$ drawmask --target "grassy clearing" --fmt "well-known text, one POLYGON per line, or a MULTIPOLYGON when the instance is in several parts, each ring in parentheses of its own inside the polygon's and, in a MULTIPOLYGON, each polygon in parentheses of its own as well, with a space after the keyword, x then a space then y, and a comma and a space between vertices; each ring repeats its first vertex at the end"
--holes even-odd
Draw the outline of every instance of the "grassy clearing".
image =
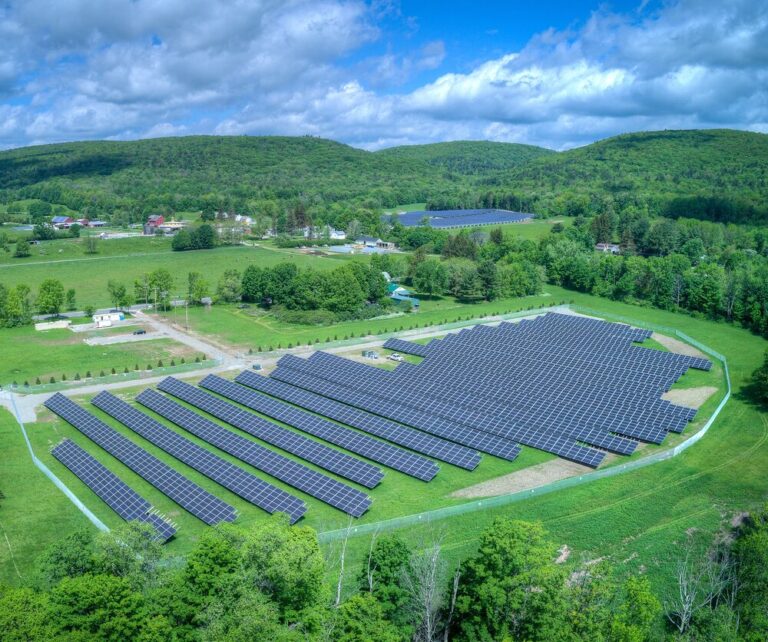
POLYGON ((68 251, 73 254, 67 259, 55 258, 45 263, 38 255, 37 260, 23 259, 27 264, 8 262, 0 264, 0 281, 10 288, 23 282, 35 290, 43 280, 52 276, 61 280, 66 288, 76 288, 78 306, 92 305, 97 307, 110 305, 106 282, 113 280, 125 283, 132 289, 134 280, 143 274, 159 268, 167 268, 175 277, 176 295, 186 293, 186 278, 189 271, 201 271, 214 289, 221 275, 228 269, 242 269, 252 263, 267 267, 288 261, 295 263, 300 267, 334 268, 343 260, 359 260, 363 257, 320 257, 291 252, 282 252, 263 247, 223 247, 211 250, 172 252, 169 248, 167 239, 148 238, 107 241, 102 243, 99 255, 91 256, 81 255, 76 244, 67 245, 68 241, 55 241, 68 249, 57 256, 64 256, 68 251), (149 243, 142 252, 125 253, 133 244, 122 241, 138 241, 149 243), (122 248, 123 254, 101 254, 107 247, 122 248), (120 245, 109 246, 112 242, 120 245))
POLYGON ((172 358, 178 362, 182 358, 194 360, 196 353, 185 345, 166 339, 161 339, 109 345, 91 346, 83 343, 84 335, 63 329, 38 332, 31 327, 0 329, 0 384, 9 384, 16 381, 20 386, 25 380, 34 385, 37 376, 46 384, 52 375, 58 382, 65 373, 70 381, 78 372, 83 378, 88 370, 96 377, 102 369, 108 374, 113 367, 119 372, 123 372, 125 367, 132 371, 137 363, 142 370, 148 364, 155 366, 159 359, 167 366, 172 358))
POLYGON ((559 223, 565 227, 571 226, 574 223, 572 218, 562 217, 564 218, 538 219, 517 223, 510 223, 497 226, 484 226, 480 228, 466 228, 470 230, 478 229, 488 232, 495 227, 500 227, 506 235, 523 240, 529 240, 536 241, 549 234, 556 223, 559 223))
MULTIPOLYGON (((328 340, 341 340, 345 338, 360 337, 451 322, 475 316, 499 314, 514 310, 552 304, 561 301, 547 293, 537 296, 469 304, 461 303, 450 297, 437 297, 421 300, 420 312, 381 319, 338 323, 331 326, 310 326, 285 323, 277 319, 274 315, 255 306, 243 310, 233 306, 217 305, 210 308, 189 308, 189 323, 192 330, 239 349, 266 350, 270 348, 315 344, 321 347, 328 340)), ((172 321, 172 313, 166 313, 165 318, 172 321)))
POLYGON ((0 501, 0 583, 17 584, 30 583, 35 559, 43 547, 51 543, 63 534, 91 525, 89 521, 75 507, 31 462, 30 455, 17 423, 5 409, 0 409, 0 442, 2 449, 0 460, 0 489, 6 497, 0 501))

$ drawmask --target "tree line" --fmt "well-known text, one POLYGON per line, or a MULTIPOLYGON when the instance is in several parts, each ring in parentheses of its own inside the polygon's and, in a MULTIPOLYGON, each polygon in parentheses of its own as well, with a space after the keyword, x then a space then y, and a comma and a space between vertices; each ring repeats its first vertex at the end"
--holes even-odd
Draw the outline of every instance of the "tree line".
POLYGON ((349 570, 346 538, 323 554, 313 528, 292 525, 280 514, 246 528, 229 524, 206 530, 184 558, 171 560, 145 523, 131 522, 106 534, 85 530, 63 536, 38 558, 33 579, 22 587, 0 586, 0 637, 7 642, 34 640, 90 640, 125 642, 238 642, 320 640, 347 642, 417 642, 497 640, 536 642, 642 642, 647 640, 756 642, 768 636, 768 508, 763 508, 713 539, 696 532, 689 533, 667 568, 666 589, 656 590, 642 573, 627 573, 608 560, 566 563, 565 549, 558 549, 541 525, 498 517, 480 536, 476 551, 453 568, 446 559, 440 531, 435 531, 424 541, 410 543, 397 534, 377 534, 371 538, 367 554, 354 572, 349 570))

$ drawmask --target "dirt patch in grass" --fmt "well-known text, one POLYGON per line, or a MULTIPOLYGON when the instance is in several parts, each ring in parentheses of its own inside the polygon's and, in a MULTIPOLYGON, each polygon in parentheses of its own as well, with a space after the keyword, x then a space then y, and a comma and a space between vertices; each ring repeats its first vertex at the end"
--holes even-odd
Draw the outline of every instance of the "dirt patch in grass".
POLYGON ((700 351, 692 346, 684 342, 674 338, 654 332, 651 337, 653 339, 674 353, 695 357, 703 358, 707 359, 708 357, 700 351))
POLYGON ((490 497, 535 488, 558 480, 583 474, 592 471, 589 467, 562 459, 556 459, 539 464, 450 493, 451 497, 470 498, 490 497))
POLYGON ((684 389, 675 389, 668 391, 662 395, 662 398, 674 404, 690 408, 697 409, 703 405, 711 395, 717 392, 717 388, 712 386, 703 386, 699 387, 684 389))

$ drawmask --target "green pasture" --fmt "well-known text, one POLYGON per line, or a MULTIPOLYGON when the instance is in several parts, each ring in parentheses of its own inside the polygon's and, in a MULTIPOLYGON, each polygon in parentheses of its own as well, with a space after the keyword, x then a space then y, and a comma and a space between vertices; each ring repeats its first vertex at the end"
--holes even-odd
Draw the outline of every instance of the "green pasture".
POLYGON ((306 255, 296 252, 249 246, 222 247, 211 250, 176 252, 170 251, 170 242, 163 238, 139 238, 107 240, 100 242, 98 255, 86 255, 80 240, 54 241, 34 247, 45 249, 46 254, 17 259, 5 257, 0 263, 0 282, 11 288, 19 283, 27 283, 34 291, 45 278, 58 278, 66 288, 75 288, 79 308, 89 305, 105 307, 111 304, 106 286, 110 279, 127 284, 131 292, 134 280, 145 274, 159 268, 166 268, 175 276, 177 293, 181 297, 186 291, 187 272, 196 271, 203 273, 214 291, 220 276, 228 269, 242 270, 250 264, 270 267, 283 262, 293 262, 300 267, 331 268, 346 260, 367 260, 363 257, 306 255))
MULTIPOLYGON (((497 300, 493 302, 461 303, 452 297, 421 298, 420 312, 402 314, 385 318, 360 321, 349 321, 326 326, 316 326, 292 324, 281 321, 272 313, 253 305, 243 309, 233 305, 215 305, 208 308, 198 307, 189 309, 189 323, 192 330, 239 349, 251 349, 255 352, 292 346, 315 344, 321 348, 324 343, 331 341, 363 337, 402 330, 421 328, 476 317, 493 315, 558 303, 568 299, 552 297, 547 287, 547 292, 537 296, 497 300)), ((173 320, 173 311, 163 313, 168 320, 173 320)))
MULTIPOLYGON (((154 369, 159 359, 167 366, 173 358, 178 363, 183 356, 187 361, 195 359, 196 353, 186 346, 168 339, 160 339, 108 345, 92 346, 83 343, 86 334, 63 329, 38 332, 31 326, 15 328, 0 329, 0 385, 7 385, 15 381, 21 386, 25 380, 32 386, 38 376, 43 384, 48 382, 51 375, 59 382, 64 373, 71 382, 78 372, 83 378, 88 370, 96 377, 102 369, 108 374, 113 367, 121 374, 126 366, 132 372, 137 363, 142 370, 150 363, 154 369)), ((126 334, 131 331, 131 326, 122 329, 126 334)))

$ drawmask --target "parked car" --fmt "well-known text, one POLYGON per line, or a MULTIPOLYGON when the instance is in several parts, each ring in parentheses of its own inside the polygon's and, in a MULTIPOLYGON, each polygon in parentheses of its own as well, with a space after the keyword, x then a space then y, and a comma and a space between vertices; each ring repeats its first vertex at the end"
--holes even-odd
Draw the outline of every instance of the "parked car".
POLYGON ((146 330, 144 329, 138 329, 134 331, 133 330, 133 335, 142 335, 146 334, 146 330))
POLYGON ((405 358, 401 355, 397 353, 392 353, 388 358, 391 360, 399 362, 403 362, 405 358))

